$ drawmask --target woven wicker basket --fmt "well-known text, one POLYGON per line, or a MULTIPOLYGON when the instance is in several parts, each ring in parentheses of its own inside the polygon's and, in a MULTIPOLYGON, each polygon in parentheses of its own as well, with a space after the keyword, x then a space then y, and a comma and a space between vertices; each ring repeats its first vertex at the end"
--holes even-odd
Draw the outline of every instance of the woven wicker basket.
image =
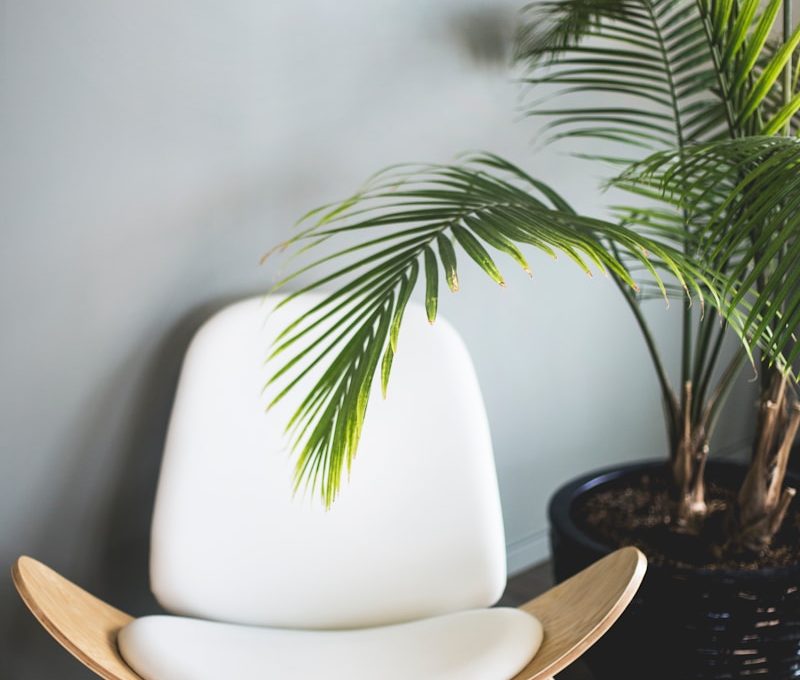
MULTIPOLYGON (((612 630, 586 657, 598 680, 731 680, 761 678, 772 680, 800 679, 800 565, 788 568, 745 572, 670 569, 651 567, 635 600, 612 630)), ((625 466, 589 475, 563 487, 553 498, 550 505, 551 535, 556 579, 561 582, 610 550, 595 542, 583 533, 572 520, 571 511, 575 499, 589 490, 626 476, 658 471, 664 464, 660 462, 625 466)), ((742 467, 728 463, 709 464, 709 476, 734 482, 742 476, 742 467)))

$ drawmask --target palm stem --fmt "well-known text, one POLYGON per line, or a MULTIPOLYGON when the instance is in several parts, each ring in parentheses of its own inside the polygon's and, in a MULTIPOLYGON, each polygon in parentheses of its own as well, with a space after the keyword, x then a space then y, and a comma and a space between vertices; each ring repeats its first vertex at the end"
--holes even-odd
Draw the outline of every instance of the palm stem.
POLYGON ((708 355, 708 351, 713 333, 713 326, 715 322, 714 315, 708 314, 700 322, 700 327, 698 331, 695 352, 695 357, 694 366, 692 372, 692 382, 697 388, 697 393, 694 408, 693 417, 698 418, 702 410, 704 393, 702 389, 702 377, 707 363, 708 355))
POLYGON ((724 371, 713 394, 708 400, 704 417, 705 427, 708 439, 711 439, 719 417, 721 410, 734 383, 734 381, 745 362, 747 357, 746 351, 741 347, 734 355, 724 371))
POLYGON ((722 324, 713 345, 709 358, 705 364, 704 370, 701 375, 697 388, 698 399, 702 405, 709 388, 714 370, 718 361, 725 336, 726 336, 727 324, 722 324))
MULTIPOLYGON (((666 45, 658 22, 650 2, 645 2, 654 29, 655 35, 663 61, 675 126, 677 147, 682 153, 685 143, 681 113, 677 97, 677 90, 674 80, 674 76, 666 45)), ((691 378, 689 373, 691 363, 692 313, 690 301, 687 299, 684 304, 682 322, 682 341, 681 384, 685 384, 691 378)), ((686 234, 683 245, 685 254, 688 254, 689 245, 688 240, 688 215, 685 208, 682 212, 684 230, 686 234)))
MULTIPOLYGON (((677 426, 679 415, 679 405, 671 385, 656 343, 633 292, 616 274, 612 274, 612 278, 624 297, 636 321, 644 340, 652 361, 659 383, 665 408, 670 418, 670 432, 677 426)), ((611 243, 611 247, 616 257, 619 257, 616 246, 611 243)))
POLYGON ((690 301, 687 299, 684 303, 683 309, 682 326, 681 372, 682 384, 690 382, 690 372, 692 348, 691 344, 692 338, 692 314, 690 301))

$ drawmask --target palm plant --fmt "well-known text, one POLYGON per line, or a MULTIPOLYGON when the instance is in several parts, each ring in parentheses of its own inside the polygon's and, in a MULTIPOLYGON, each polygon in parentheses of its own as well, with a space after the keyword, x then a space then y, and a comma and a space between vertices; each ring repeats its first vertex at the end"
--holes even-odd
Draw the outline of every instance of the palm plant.
POLYGON ((294 351, 275 372, 273 403, 283 399, 316 365, 325 368, 289 424, 297 454, 296 483, 310 483, 330 505, 356 452, 374 377, 379 375, 385 393, 406 305, 417 283, 424 287, 428 320, 436 320, 441 275, 452 291, 458 290, 457 249, 479 265, 495 283, 505 284, 490 250, 499 251, 530 273, 521 245, 530 245, 554 256, 560 252, 590 274, 593 267, 613 277, 639 325, 657 374, 664 404, 675 493, 675 522, 686 531, 697 531, 707 513, 703 477, 711 437, 732 384, 750 357, 759 356, 764 395, 753 459, 723 546, 732 549, 764 547, 779 527, 794 491, 783 487, 788 452, 800 421, 790 366, 800 352, 793 333, 800 319, 799 163, 800 27, 792 29, 790 5, 774 0, 761 7, 758 0, 546 0, 525 9, 516 54, 524 70, 524 84, 556 105, 531 104, 530 115, 545 116, 551 139, 611 140, 617 153, 593 159, 614 168, 610 183, 634 196, 637 206, 615 206, 611 220, 580 216, 552 188, 496 155, 482 154, 455 165, 397 167, 376 176, 354 196, 306 215, 301 228, 283 246, 304 255, 346 238, 348 243, 298 268, 275 286, 280 289, 300 275, 326 266, 326 273, 287 298, 330 284, 338 286, 323 301, 284 330, 270 357, 294 351), (652 297, 677 298, 683 306, 680 384, 675 388, 641 308, 652 297), (741 337, 740 349, 720 373, 723 340, 731 331, 741 337), (784 32, 778 41, 771 37, 780 22, 784 32), (601 105, 584 105, 588 95, 601 105))

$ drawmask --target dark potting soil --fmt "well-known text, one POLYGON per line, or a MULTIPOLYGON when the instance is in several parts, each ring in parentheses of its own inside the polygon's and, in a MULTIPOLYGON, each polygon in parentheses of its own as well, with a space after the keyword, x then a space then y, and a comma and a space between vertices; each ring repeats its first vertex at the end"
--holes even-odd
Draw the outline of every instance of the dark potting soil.
POLYGON ((588 491, 577 501, 573 511, 573 519, 581 529, 596 541, 613 548, 633 545, 645 552, 651 564, 690 568, 745 570, 788 566, 800 563, 800 501, 796 500, 790 508, 783 525, 770 547, 761 554, 720 555, 720 546, 724 541, 724 526, 730 507, 738 491, 709 481, 706 490, 706 500, 709 507, 709 514, 700 533, 693 535, 670 522, 671 497, 665 476, 643 473, 637 478, 616 480, 595 490, 588 491))

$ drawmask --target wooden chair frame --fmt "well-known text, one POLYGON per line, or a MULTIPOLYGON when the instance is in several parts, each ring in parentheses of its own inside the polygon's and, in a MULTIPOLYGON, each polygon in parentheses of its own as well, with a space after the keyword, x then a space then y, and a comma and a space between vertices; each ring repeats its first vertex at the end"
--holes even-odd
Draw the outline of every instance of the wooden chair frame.
MULTIPOLYGON (((610 628, 630 602, 638 589, 646 570, 646 558, 636 548, 624 548, 606 557, 575 576, 522 606, 522 610, 534 615, 541 621, 544 629, 544 640, 536 656, 513 680, 549 680, 579 657, 610 628)), ((134 618, 88 593, 35 559, 23 556, 18 559, 12 570, 13 581, 24 602, 43 627, 64 647, 88 668, 105 680, 144 680, 124 662, 119 653, 116 640, 118 632, 134 618)))

